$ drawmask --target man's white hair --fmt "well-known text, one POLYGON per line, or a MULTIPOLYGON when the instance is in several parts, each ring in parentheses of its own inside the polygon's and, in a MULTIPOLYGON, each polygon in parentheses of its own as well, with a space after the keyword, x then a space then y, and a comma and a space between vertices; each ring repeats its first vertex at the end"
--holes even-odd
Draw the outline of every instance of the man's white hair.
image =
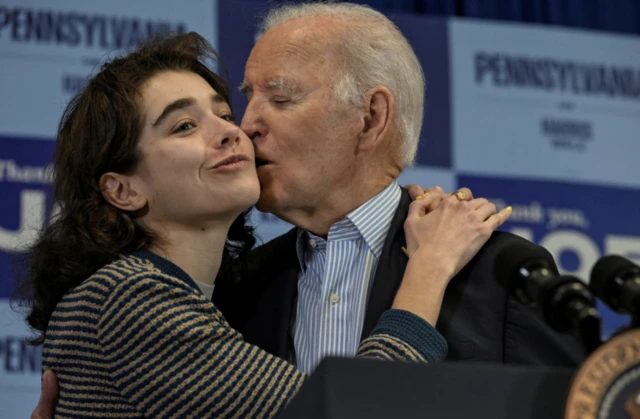
POLYGON ((418 59, 409 43, 396 26, 384 15, 366 6, 349 3, 304 3, 280 6, 269 11, 262 23, 260 29, 265 32, 282 23, 294 19, 309 18, 329 16, 344 19, 344 37, 338 41, 340 58, 339 78, 334 88, 334 96, 339 100, 362 106, 365 92, 375 87, 384 86, 392 92, 396 105, 396 118, 394 122, 400 132, 403 148, 400 155, 407 167, 413 164, 418 147, 423 118, 425 83, 423 71, 418 59))

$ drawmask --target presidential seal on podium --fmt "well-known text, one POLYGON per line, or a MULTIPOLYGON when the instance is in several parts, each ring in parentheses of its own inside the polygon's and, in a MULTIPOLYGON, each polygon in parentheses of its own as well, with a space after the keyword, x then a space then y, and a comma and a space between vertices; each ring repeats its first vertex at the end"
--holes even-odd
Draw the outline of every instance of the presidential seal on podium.
POLYGON ((579 369, 571 385, 565 412, 565 419, 640 419, 640 329, 635 329, 621 334, 610 340, 595 351, 579 369))

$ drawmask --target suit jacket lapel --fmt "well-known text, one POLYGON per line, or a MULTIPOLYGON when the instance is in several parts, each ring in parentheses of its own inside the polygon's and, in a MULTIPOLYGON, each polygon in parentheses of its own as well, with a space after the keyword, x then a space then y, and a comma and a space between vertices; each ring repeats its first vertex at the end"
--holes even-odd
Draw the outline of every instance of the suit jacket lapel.
POLYGON ((247 326, 243 334, 247 341, 257 345, 271 353, 284 359, 289 359, 294 352, 291 326, 295 318, 297 302, 297 287, 299 272, 299 264, 295 248, 296 242, 296 228, 288 233, 276 239, 272 243, 266 244, 260 256, 261 280, 269 282, 260 299, 256 308, 255 315, 248 321, 247 326))
POLYGON ((391 307, 397 291, 401 283, 407 263, 407 259, 401 248, 406 244, 403 226, 407 216, 411 199, 407 191, 403 188, 400 202, 390 225, 373 281, 365 316, 361 339, 368 337, 378 321, 383 312, 391 307))
POLYGON ((271 353, 287 360, 293 351, 293 346, 291 330, 291 325, 295 317, 296 309, 298 270, 290 269, 280 275, 280 276, 265 292, 257 307, 257 315, 250 320, 246 329, 245 338, 249 342, 257 345, 271 353))

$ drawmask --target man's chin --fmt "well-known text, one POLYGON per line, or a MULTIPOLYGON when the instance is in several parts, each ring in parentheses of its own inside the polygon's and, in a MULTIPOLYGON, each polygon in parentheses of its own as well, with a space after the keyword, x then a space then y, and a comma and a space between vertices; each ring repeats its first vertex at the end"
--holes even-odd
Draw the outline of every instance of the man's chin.
POLYGON ((255 206, 256 209, 264 213, 269 213, 274 215, 279 218, 282 218, 283 205, 285 202, 280 195, 274 194, 272 190, 267 189, 263 189, 261 192, 260 197, 258 201, 255 206))
POLYGON ((260 193, 258 201, 255 205, 256 209, 262 212, 270 212, 277 204, 275 197, 276 195, 274 192, 273 183, 270 178, 258 176, 260 187, 260 193))
POLYGON ((262 212, 269 213, 273 210, 274 204, 273 199, 269 195, 262 192, 258 201, 255 205, 256 209, 262 212))

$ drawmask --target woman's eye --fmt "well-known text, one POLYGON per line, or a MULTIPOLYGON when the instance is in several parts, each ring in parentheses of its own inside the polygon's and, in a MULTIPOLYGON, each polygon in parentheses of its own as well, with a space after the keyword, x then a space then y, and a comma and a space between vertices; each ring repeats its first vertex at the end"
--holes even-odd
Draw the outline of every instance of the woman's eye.
POLYGON ((231 114, 226 114, 224 115, 220 115, 220 118, 225 120, 226 121, 234 123, 235 121, 235 117, 231 114))
POLYGON ((174 130, 174 133, 178 133, 185 132, 193 128, 194 126, 195 125, 191 122, 185 122, 181 124, 174 130))

